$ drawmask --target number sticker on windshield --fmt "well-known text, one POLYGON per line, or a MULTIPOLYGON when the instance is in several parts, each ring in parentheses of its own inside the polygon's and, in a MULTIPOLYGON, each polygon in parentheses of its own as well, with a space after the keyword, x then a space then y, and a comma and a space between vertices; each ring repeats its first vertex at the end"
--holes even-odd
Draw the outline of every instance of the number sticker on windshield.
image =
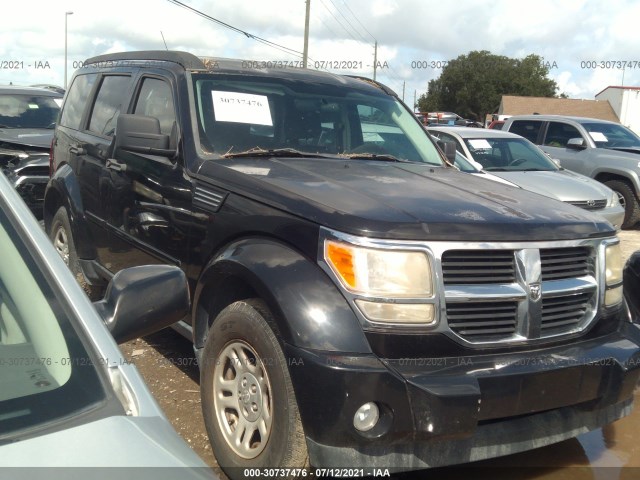
POLYGON ((273 125, 267 96, 242 93, 236 92, 212 91, 215 120, 223 122, 233 122, 271 126, 273 125))
POLYGON ((606 136, 603 133, 599 132, 589 132, 590 135, 595 142, 608 142, 608 140, 606 136))

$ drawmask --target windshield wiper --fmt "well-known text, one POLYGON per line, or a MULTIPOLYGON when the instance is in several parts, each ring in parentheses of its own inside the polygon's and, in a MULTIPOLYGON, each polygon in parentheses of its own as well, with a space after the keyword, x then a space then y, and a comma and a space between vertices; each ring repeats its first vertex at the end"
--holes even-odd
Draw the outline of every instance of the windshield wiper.
POLYGON ((311 158, 335 158, 335 156, 316 153, 298 151, 298 150, 289 148, 273 149, 267 150, 259 148, 254 148, 246 151, 234 153, 227 153, 221 156, 227 158, 259 157, 289 157, 304 158, 302 157, 311 158))
POLYGON ((482 169, 488 172, 491 171, 508 171, 508 169, 500 167, 489 167, 488 168, 484 168, 482 169))
POLYGON ((408 160, 401 159, 389 154, 378 154, 360 153, 355 154, 344 154, 340 156, 342 157, 351 159, 370 160, 375 160, 396 162, 409 163, 414 163, 408 160))

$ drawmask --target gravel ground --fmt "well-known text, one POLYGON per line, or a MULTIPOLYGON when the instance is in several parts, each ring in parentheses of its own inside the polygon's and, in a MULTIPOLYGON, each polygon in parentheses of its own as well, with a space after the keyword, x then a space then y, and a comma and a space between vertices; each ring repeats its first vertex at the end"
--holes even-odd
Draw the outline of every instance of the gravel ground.
MULTIPOLYGON (((177 431, 203 460, 212 467, 222 478, 226 478, 218 467, 210 446, 202 418, 199 385, 199 373, 191 343, 171 329, 166 329, 153 335, 125 343, 121 347, 126 358, 137 366, 162 409, 177 431)), ((625 259, 633 252, 640 249, 640 230, 620 231, 622 251, 625 259)))

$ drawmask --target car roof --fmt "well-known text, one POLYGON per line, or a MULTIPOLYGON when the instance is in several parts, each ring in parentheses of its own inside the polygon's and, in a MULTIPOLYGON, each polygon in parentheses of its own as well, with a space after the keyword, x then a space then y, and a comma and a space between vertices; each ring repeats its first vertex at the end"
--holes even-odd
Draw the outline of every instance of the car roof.
POLYGON ((0 86, 0 94, 7 94, 30 95, 50 96, 53 97, 61 98, 64 96, 62 94, 50 89, 37 87, 28 87, 8 85, 0 86))
POLYGON ((192 72, 197 72, 217 74, 238 74, 246 76, 258 76, 308 82, 315 82, 364 90, 371 92, 382 91, 388 95, 399 97, 393 90, 381 83, 364 77, 345 75, 340 75, 313 69, 305 69, 298 67, 298 63, 294 63, 290 67, 286 62, 246 60, 217 57, 198 57, 188 52, 178 51, 149 50, 106 54, 90 58, 84 62, 85 68, 90 65, 94 69, 102 67, 106 68, 130 66, 156 66, 152 62, 168 62, 192 72))
POLYGON ((427 131, 438 131, 458 136, 462 138, 523 138, 516 134, 500 130, 494 129, 471 128, 467 127, 427 127, 427 131))
POLYGON ((556 115, 541 115, 533 114, 531 115, 518 115, 512 116, 507 120, 539 120, 543 121, 560 120, 568 120, 573 121, 579 123, 592 123, 594 122, 612 124, 619 124, 616 122, 595 118, 574 116, 556 115))

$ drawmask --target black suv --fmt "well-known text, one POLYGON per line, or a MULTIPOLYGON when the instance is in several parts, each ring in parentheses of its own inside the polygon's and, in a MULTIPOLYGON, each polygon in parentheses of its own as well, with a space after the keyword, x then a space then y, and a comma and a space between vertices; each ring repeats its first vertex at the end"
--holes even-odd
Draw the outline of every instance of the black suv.
POLYGON ((640 373, 640 332, 623 300, 620 244, 611 225, 586 211, 517 189, 469 176, 447 165, 411 111, 386 87, 370 80, 299 69, 272 69, 253 62, 198 58, 183 52, 135 52, 92 57, 74 76, 54 136, 54 173, 45 195, 45 229, 91 293, 98 291, 117 270, 153 262, 180 266, 190 278, 193 314, 174 326, 193 341, 200 367, 203 413, 215 456, 231 478, 262 471, 245 468, 317 466, 351 468, 350 476, 370 474, 372 468, 414 469, 473 461, 557 442, 628 415, 640 373))

